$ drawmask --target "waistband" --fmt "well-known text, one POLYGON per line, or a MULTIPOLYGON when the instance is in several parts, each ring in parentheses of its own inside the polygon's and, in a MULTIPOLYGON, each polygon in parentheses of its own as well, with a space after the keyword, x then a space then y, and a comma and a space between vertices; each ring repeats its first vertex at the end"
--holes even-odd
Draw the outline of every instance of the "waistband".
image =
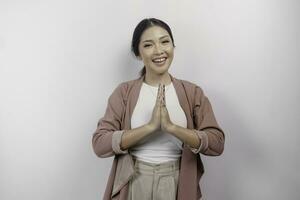
POLYGON ((175 161, 169 161, 161 163, 152 163, 140 160, 137 159, 133 157, 133 159, 135 163, 135 168, 136 168, 151 169, 157 170, 164 169, 171 169, 175 170, 179 169, 180 163, 180 159, 179 159, 175 161))

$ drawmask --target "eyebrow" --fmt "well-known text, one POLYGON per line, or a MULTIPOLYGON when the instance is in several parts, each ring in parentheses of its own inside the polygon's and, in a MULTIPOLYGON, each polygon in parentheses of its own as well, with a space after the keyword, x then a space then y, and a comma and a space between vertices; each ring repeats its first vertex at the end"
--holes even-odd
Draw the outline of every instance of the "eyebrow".
MULTIPOLYGON (((161 37, 158 39, 166 38, 164 37, 169 37, 169 35, 165 35, 161 37)), ((144 40, 143 43, 146 42, 152 42, 152 40, 144 40)))

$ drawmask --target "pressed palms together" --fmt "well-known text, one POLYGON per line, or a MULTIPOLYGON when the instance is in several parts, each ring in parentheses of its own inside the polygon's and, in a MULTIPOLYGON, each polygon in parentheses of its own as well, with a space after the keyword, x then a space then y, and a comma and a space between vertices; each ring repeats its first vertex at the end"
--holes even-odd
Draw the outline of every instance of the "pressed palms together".
POLYGON ((154 130, 159 130, 168 131, 169 129, 173 124, 170 119, 168 111, 166 106, 165 89, 165 85, 163 85, 159 83, 156 102, 152 113, 152 117, 149 123, 149 124, 153 129, 154 130))

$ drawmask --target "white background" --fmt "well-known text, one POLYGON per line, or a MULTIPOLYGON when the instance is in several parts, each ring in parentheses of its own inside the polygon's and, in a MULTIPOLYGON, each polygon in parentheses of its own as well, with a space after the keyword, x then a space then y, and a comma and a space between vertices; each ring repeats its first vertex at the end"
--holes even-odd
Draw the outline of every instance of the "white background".
POLYGON ((173 32, 176 46, 174 60, 170 68, 170 73, 178 78, 191 81, 201 86, 211 102, 217 119, 226 134, 225 153, 219 157, 202 156, 206 172, 200 182, 204 199, 213 200, 233 200, 300 199, 299 144, 300 115, 299 102, 300 95, 299 66, 300 39, 299 0, 230 0, 226 1, 206 0, 182 1, 76 0, 39 1, 35 0, 21 1, 2 1, 0 3, 0 200, 28 200, 96 200, 102 198, 113 158, 101 159, 94 154, 91 144, 91 139, 99 118, 103 116, 107 104, 107 100, 113 89, 121 82, 137 78, 143 63, 136 60, 130 50, 131 37, 136 24, 145 17, 154 17, 167 21, 173 32))

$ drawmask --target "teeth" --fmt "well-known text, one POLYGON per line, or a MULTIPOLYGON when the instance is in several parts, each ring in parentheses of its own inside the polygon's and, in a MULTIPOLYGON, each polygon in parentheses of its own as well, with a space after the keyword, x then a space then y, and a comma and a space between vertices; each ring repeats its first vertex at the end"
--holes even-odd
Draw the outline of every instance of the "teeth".
POLYGON ((166 58, 161 58, 157 59, 154 59, 153 62, 162 62, 166 60, 166 58))

